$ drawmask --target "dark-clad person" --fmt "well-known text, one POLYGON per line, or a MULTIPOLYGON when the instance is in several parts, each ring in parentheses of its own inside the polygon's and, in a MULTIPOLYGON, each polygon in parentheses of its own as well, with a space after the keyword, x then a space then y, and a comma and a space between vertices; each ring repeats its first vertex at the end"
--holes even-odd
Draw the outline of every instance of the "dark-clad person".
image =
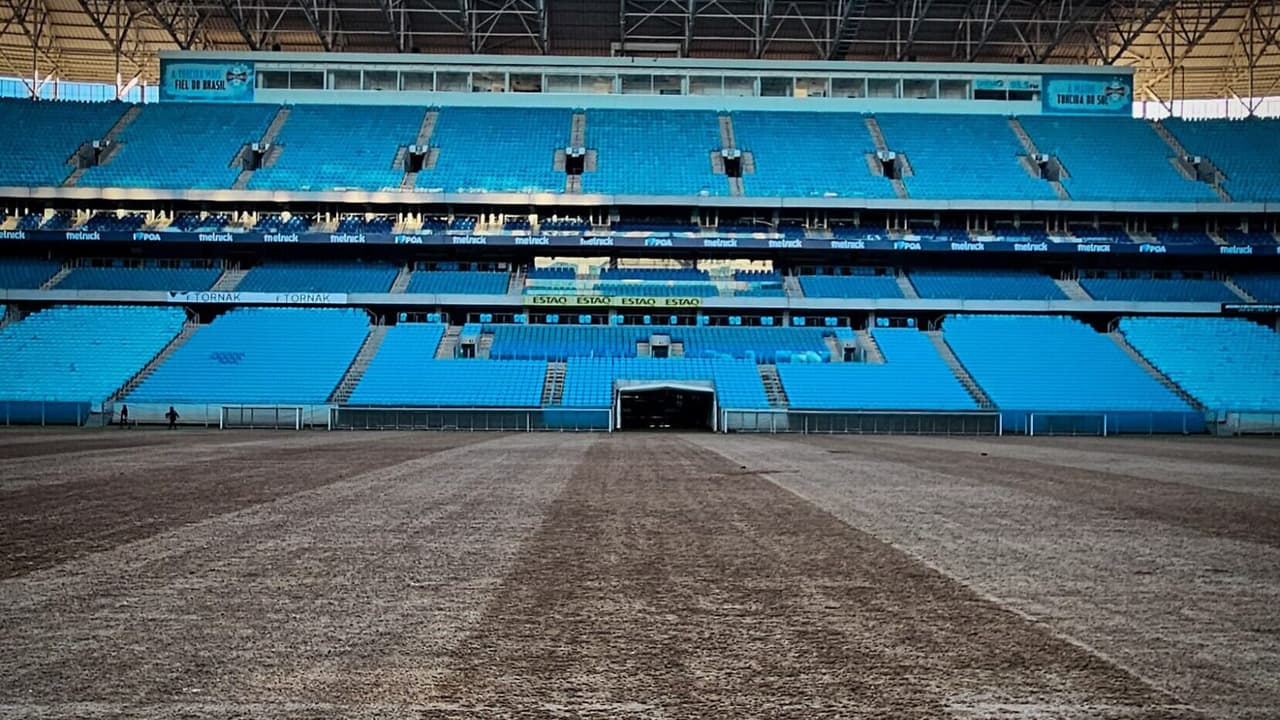
POLYGON ((175 428, 179 415, 173 406, 171 405, 165 415, 165 417, 168 421, 168 425, 171 430, 175 428))
POLYGON ((122 405, 120 413, 120 426, 122 429, 127 427, 128 423, 128 409, 127 405, 122 405))

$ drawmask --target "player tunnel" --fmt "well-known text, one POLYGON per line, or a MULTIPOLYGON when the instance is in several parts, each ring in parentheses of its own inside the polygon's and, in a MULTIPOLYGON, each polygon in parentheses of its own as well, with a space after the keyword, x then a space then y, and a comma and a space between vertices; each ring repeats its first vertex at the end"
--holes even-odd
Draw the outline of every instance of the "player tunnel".
POLYGON ((625 382, 619 381, 615 393, 615 414, 618 430, 659 430, 712 431, 716 429, 717 404, 714 388, 710 382, 687 381, 625 382))

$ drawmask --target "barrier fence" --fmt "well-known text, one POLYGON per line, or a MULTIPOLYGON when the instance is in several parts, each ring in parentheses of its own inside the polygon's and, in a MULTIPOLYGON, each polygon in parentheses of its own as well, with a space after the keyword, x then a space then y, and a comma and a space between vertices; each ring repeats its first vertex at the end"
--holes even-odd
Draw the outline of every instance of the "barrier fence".
POLYGON ((442 430, 465 431, 589 431, 610 432, 613 425, 611 408, 449 408, 336 406, 330 409, 329 428, 336 430, 442 430))
POLYGON ((838 434, 1001 435, 1002 431, 1000 412, 889 412, 867 411, 849 412, 781 410, 728 410, 722 410, 721 428, 726 432, 765 433, 838 434))

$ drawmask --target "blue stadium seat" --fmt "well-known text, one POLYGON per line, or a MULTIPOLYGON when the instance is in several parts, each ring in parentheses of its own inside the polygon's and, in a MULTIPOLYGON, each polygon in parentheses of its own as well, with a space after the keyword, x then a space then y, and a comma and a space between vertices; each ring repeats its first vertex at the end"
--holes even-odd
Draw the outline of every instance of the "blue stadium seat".
POLYGON ((325 403, 342 378, 368 334, 368 315, 357 309, 275 308, 234 308, 198 330, 126 398, 128 402, 177 403, 312 404, 325 403))
POLYGON ((728 195, 729 189, 726 177, 713 173, 710 156, 720 145, 717 115, 711 111, 683 110, 653 110, 589 109, 586 113, 586 146, 598 152, 597 170, 582 174, 583 192, 591 193, 670 195, 728 195))
POLYGON ((10 258, 0 259, 0 289, 36 289, 40 287, 61 269, 61 263, 50 260, 10 258))
POLYGON ((618 380, 651 381, 693 381, 712 382, 720 407, 736 409, 767 409, 769 404, 755 363, 743 360, 671 358, 663 359, 641 358, 591 358, 575 357, 567 361, 562 404, 568 407, 601 408, 611 406, 614 384, 618 380))
POLYGON ((250 269, 241 280, 236 290, 248 292, 333 292, 356 293, 387 293, 398 272, 396 267, 387 263, 375 262, 362 263, 323 262, 308 262, 268 263, 250 269))
POLYGON ((1211 411, 1280 411, 1280 335, 1247 319, 1207 317, 1145 317, 1121 319, 1120 328, 1131 345, 1165 375, 1211 411))
POLYGON ((1241 299, 1219 280, 1180 277, 1160 278, 1147 276, 1127 278, 1107 277, 1081 278, 1079 283, 1091 297, 1097 300, 1118 301, 1176 302, 1237 302, 1241 299))
POLYGON ((511 277, 506 272, 455 270, 415 270, 410 277, 406 292, 424 294, 477 294, 500 295, 507 293, 511 277))
POLYGON ((895 277, 890 275, 853 274, 849 275, 801 275, 797 278, 806 297, 857 298, 902 298, 903 295, 895 277))
POLYGON ((1223 186, 1235 202, 1272 202, 1280 200, 1280 180, 1275 169, 1280 166, 1280 148, 1275 139, 1280 136, 1280 120, 1253 118, 1245 120, 1200 120, 1190 121, 1173 118, 1162 122, 1190 154, 1210 158, 1226 176, 1223 186))
POLYGON ((1275 303, 1280 302, 1280 275, 1265 273, 1240 273, 1233 276, 1233 281, 1241 288, 1259 302, 1275 303))
POLYGON ((1050 277, 1030 271, 961 270, 912 270, 908 276, 921 298, 951 298, 981 300, 1057 300, 1066 299, 1066 296, 1050 277))
POLYGON ((213 268, 135 267, 77 267, 60 280, 55 287, 59 289, 86 290, 139 290, 190 291, 207 290, 215 283, 221 274, 221 270, 213 268))
MULTIPOLYGON (((431 145, 440 148, 436 166, 417 174, 417 189, 450 192, 564 192, 566 173, 554 170, 555 150, 567 147, 572 120, 572 110, 552 108, 490 108, 446 107, 441 109, 431 139, 431 145)), ((467 230, 475 228, 473 218, 470 227, 461 226, 450 229, 467 230)))
POLYGON ((5 160, 0 165, 0 186, 59 186, 69 176, 75 167, 67 162, 83 143, 103 138, 128 107, 121 103, 88 103, 49 101, 39 102, 15 99, 0 99, 0 125, 6 131, 0 135, 0 156, 5 160))
POLYGON ((755 172, 742 177, 747 196, 891 198, 896 197, 892 185, 886 178, 871 174, 865 156, 876 151, 862 115, 853 113, 813 112, 750 112, 734 112, 732 116, 737 147, 753 153, 755 172))

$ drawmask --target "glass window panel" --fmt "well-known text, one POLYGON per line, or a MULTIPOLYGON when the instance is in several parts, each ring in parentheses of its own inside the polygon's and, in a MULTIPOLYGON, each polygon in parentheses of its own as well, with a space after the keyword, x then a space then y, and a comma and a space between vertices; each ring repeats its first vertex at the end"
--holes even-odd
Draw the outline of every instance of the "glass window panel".
POLYGON ((455 72, 437 72, 436 78, 437 91, 444 92, 466 92, 470 91, 470 81, 469 74, 465 72, 455 72))
POLYGON ((319 90, 324 88, 324 75, 323 71, 305 71, 295 70, 290 72, 290 86, 292 89, 315 90, 319 90))
POLYGON ((931 78, 912 78, 903 81, 903 97, 913 99, 936 99, 938 91, 936 80, 931 78))
POLYGON ((796 79, 795 97, 826 97, 830 95, 829 82, 829 78, 823 77, 800 77, 796 79))
POLYGON ((651 94, 654 92, 653 87, 653 77, 650 75, 629 75, 625 74, 620 77, 622 94, 651 94))
POLYGON ((832 80, 832 96, 843 98, 863 98, 867 96, 866 78, 843 78, 837 77, 832 80))
POLYGON ((723 95, 723 78, 720 76, 689 76, 689 95, 723 95))
POLYGON ((491 92, 499 93, 505 92, 506 80, 505 73, 499 72, 477 72, 472 74, 472 91, 480 93, 491 92))
POLYGON ((896 78, 870 78, 868 81, 868 90, 869 97, 876 98, 896 98, 901 97, 900 90, 900 80, 896 78))
POLYGON ((509 80, 511 92, 524 93, 538 93, 542 91, 542 75, 535 73, 512 73, 509 80))
POLYGON ((970 83, 968 80, 948 80, 944 79, 939 82, 939 96, 944 99, 969 99, 970 83))
POLYGON ((761 96, 770 97, 790 97, 793 93, 793 82, 792 78, 786 77, 761 77, 761 96))
POLYGON ((398 77, 396 71, 378 70, 366 70, 364 73, 364 79, 363 86, 365 90, 386 91, 395 91, 398 87, 398 77))
POLYGON ((724 77, 724 94, 728 96, 753 96, 755 93, 755 77, 731 76, 724 77))
POLYGON ((593 94, 610 94, 613 92, 614 80, 614 75, 583 75, 581 78, 581 92, 593 94))
POLYGON ((654 90, 657 94, 664 95, 679 95, 683 93, 682 77, 678 75, 653 75, 654 90))
POLYGON ((289 75, 288 71, 267 71, 265 70, 258 73, 259 83, 259 87, 267 89, 289 89, 289 75))
POLYGON ((407 71, 401 73, 401 89, 407 91, 425 91, 429 92, 434 90, 434 74, 430 72, 419 72, 407 71))

